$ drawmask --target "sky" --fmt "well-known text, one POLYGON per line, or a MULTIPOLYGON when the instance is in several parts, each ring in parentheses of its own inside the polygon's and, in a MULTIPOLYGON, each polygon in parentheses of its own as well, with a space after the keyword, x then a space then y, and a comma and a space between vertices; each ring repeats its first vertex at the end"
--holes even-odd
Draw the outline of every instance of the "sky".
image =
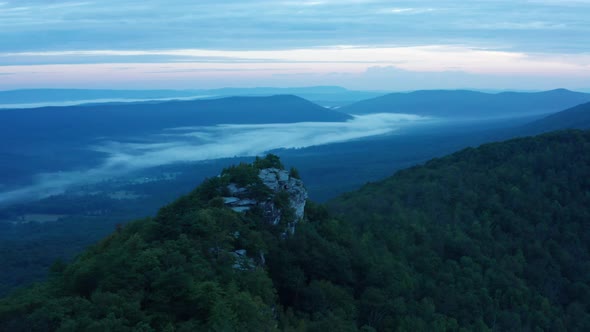
POLYGON ((186 89, 269 86, 280 87, 335 85, 358 90, 476 89, 543 90, 557 88, 590 91, 590 0, 429 0, 421 1, 345 0, 99 0, 0 0, 0 90, 31 88, 186 89))

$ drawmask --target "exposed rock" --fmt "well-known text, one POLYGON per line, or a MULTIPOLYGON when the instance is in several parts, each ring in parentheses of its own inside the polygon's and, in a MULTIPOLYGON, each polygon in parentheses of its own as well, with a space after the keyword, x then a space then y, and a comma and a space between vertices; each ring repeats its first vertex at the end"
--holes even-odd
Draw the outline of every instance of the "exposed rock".
POLYGON ((265 185, 274 191, 277 192, 279 188, 278 173, 275 168, 270 168, 268 169, 264 169, 260 170, 259 175, 260 178, 265 185))
POLYGON ((281 191, 285 191, 289 194, 290 204, 294 210, 296 217, 296 222, 303 218, 306 201, 308 197, 308 194, 301 180, 290 177, 288 172, 286 170, 282 170, 275 168, 268 168, 260 171, 259 176, 265 185, 277 193, 281 191))
POLYGON ((237 207, 231 207, 232 210, 236 212, 240 212, 239 213, 248 211, 252 208, 250 207, 244 206, 241 206, 237 207))
POLYGON ((305 206, 308 194, 301 180, 291 177, 288 171, 276 168, 267 168, 259 171, 259 177, 264 185, 272 190, 272 194, 264 200, 257 200, 252 198, 247 187, 241 187, 234 183, 227 185, 227 192, 232 196, 223 197, 224 203, 237 212, 245 212, 254 207, 258 207, 262 209, 263 215, 266 221, 273 225, 278 225, 281 221, 283 211, 275 204, 274 199, 275 195, 281 192, 288 193, 290 208, 292 208, 295 216, 293 221, 288 219, 286 233, 294 233, 296 223, 303 219, 305 206))
POLYGON ((278 225, 281 220, 281 216, 282 212, 279 208, 278 209, 272 200, 268 200, 260 204, 261 208, 262 206, 263 215, 264 217, 267 222, 273 225, 278 225))
POLYGON ((223 197, 224 203, 229 205, 233 205, 237 202, 241 200, 240 199, 236 197, 223 197))
MULTIPOLYGON (((266 168, 259 171, 258 176, 263 184, 271 190, 265 198, 266 191, 260 189, 258 184, 253 184, 242 186, 231 182, 222 192, 226 195, 223 199, 224 204, 238 213, 246 212, 255 209, 261 212, 264 219, 268 224, 285 227, 280 236, 284 238, 290 234, 294 234, 297 223, 303 219, 306 201, 309 196, 301 180, 291 177, 288 171, 277 168, 266 168), (285 195, 288 199, 288 206, 286 206, 285 195), (284 210, 292 208, 292 213, 284 210), (289 220, 281 220, 285 217, 289 220)), ((258 265, 265 265, 267 259, 261 250, 256 257, 248 257, 246 249, 238 249, 228 253, 233 256, 233 269, 245 271, 254 269, 258 265)), ((233 234, 236 239, 240 237, 239 231, 233 234)))
POLYGON ((235 206, 247 207, 256 205, 259 202, 255 200, 247 198, 231 197, 223 197, 224 202, 226 205, 235 206))
POLYGON ((257 201, 253 199, 242 199, 234 203, 235 206, 245 206, 243 207, 253 206, 259 203, 257 201))
POLYGON ((240 270, 250 270, 255 269, 256 265, 253 259, 248 257, 247 255, 247 251, 244 249, 240 249, 233 252, 231 252, 231 253, 234 258, 234 264, 231 266, 235 269, 240 270))
POLYGON ((248 211, 254 206, 258 205, 258 201, 251 199, 246 198, 242 199, 237 197, 223 197, 224 203, 229 206, 233 210, 237 212, 244 212, 248 211))

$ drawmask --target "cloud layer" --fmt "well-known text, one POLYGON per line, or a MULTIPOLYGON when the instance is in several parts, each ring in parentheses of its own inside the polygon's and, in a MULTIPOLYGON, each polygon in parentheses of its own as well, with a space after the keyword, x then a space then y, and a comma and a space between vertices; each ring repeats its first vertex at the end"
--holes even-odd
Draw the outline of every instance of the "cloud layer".
POLYGON ((53 0, 3 0, 0 4, 0 51, 50 50, 75 49, 135 49, 166 48, 247 49, 304 48, 321 45, 353 44, 358 45, 421 45, 455 43, 510 46, 519 51, 568 52, 575 50, 588 51, 583 44, 590 29, 586 14, 590 6, 590 1, 497 0, 483 1, 441 0, 403 0, 394 2, 385 0, 325 0, 321 1, 249 0, 176 0, 172 2, 161 0, 53 0))
MULTIPOLYGON (((0 88, 47 86, 58 84, 69 87, 89 87, 110 88, 114 86, 149 88, 212 88, 228 86, 264 86, 343 85, 359 89, 396 89, 407 90, 429 88, 418 84, 412 85, 395 75, 376 80, 370 75, 378 68, 392 68, 401 72, 414 74, 409 81, 426 74, 442 73, 447 82, 433 88, 457 88, 472 87, 495 88, 548 89, 560 87, 575 89, 587 87, 590 76, 590 54, 532 54, 448 45, 396 47, 338 46, 303 49, 247 51, 194 49, 148 50, 46 51, 42 52, 0 53, 0 74, 10 75, 10 79, 0 81, 0 88), (76 63, 58 64, 65 59, 76 59, 76 63), (513 82, 521 80, 526 86, 515 86, 513 82), (358 82, 368 81, 358 87, 358 82), (463 73, 462 78, 455 73, 463 73)), ((391 73, 390 69, 382 72, 391 73)))
MULTIPOLYGON (((498 76, 506 78, 502 83, 490 84, 487 88, 511 88, 509 77, 524 81, 533 89, 550 88, 542 85, 546 80, 566 83, 560 87, 581 88, 580 77, 590 78, 590 24, 587 18, 590 0, 495 0, 477 1, 443 0, 414 1, 358 0, 290 1, 260 0, 177 0, 172 2, 161 0, 54 0, 2 0, 0 6, 0 76, 10 78, 0 81, 0 89, 35 87, 190 88, 267 85, 278 86, 324 84, 350 86, 362 79, 370 67, 392 67, 414 73, 447 73, 448 88, 479 86, 498 76), (473 75, 455 84, 453 72, 473 75)), ((404 82, 381 81, 381 89, 400 89, 404 82)))
POLYGON ((87 170, 46 174, 40 174, 33 185, 10 191, 0 192, 0 204, 44 197, 60 193, 76 185, 101 181, 156 166, 239 156, 252 156, 259 155, 271 150, 282 148, 298 148, 346 141, 390 133, 401 127, 434 120, 411 115, 393 114, 374 114, 365 116, 359 116, 348 122, 328 123, 265 124, 257 125, 224 125, 209 127, 172 128, 150 138, 150 143, 134 143, 109 141, 91 148, 106 153, 108 157, 99 165, 87 170))

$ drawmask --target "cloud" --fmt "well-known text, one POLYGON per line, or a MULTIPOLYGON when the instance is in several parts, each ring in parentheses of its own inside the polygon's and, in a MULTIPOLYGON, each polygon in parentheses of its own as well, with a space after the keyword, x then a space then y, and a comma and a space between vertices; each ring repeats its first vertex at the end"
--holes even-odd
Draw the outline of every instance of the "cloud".
MULTIPOLYGON (((181 97, 153 98, 143 98, 143 99, 127 98, 94 99, 87 99, 67 101, 51 101, 35 103, 24 103, 6 104, 0 103, 0 109, 25 109, 45 107, 61 107, 87 104, 108 103, 121 103, 119 102, 127 103, 151 101, 168 101, 191 100, 218 97, 215 95, 195 95, 193 96, 181 97)), ((0 73, 0 76, 5 75, 11 75, 11 73, 0 73)))
MULTIPOLYGON (((362 69, 367 64, 395 65, 401 68, 419 71, 442 71, 450 67, 469 72, 502 72, 517 73, 522 71, 543 73, 552 68, 561 72, 578 70, 590 62, 590 54, 530 54, 472 47, 461 45, 436 45, 398 47, 386 46, 331 46, 301 49, 232 51, 224 50, 192 49, 152 50, 125 50, 61 51, 9 53, 0 53, 0 65, 4 59, 17 58, 24 62, 28 57, 55 58, 72 56, 86 59, 87 64, 105 64, 103 57, 113 57, 118 63, 122 59, 146 56, 151 57, 155 56, 176 58, 183 56, 187 64, 179 66, 202 64, 200 68, 211 68, 220 65, 229 67, 246 69, 256 66, 270 68, 276 63, 289 64, 307 64, 315 69, 314 65, 323 64, 319 67, 346 65, 342 68, 354 68, 354 64, 360 64, 362 69), (243 64, 238 67, 234 64, 243 64)), ((174 67, 179 64, 148 62, 154 65, 174 67)))
MULTIPOLYGON (((200 1, 128 0, 78 1, 52 0, 2 0, 0 7, 0 67, 49 65, 152 64, 181 62, 216 63, 250 63, 251 73, 236 73, 239 82, 261 82, 266 85, 273 84, 274 80, 264 78, 307 73, 361 73, 371 66, 395 66, 400 69, 418 72, 438 72, 453 68, 472 74, 528 75, 533 85, 537 76, 558 73, 563 77, 576 77, 573 72, 578 71, 585 76, 587 62, 590 27, 587 23, 588 0, 521 0, 509 1, 497 0, 475 1, 451 0, 401 1, 373 0, 325 0, 291 1, 251 0, 200 1), (264 65, 273 62, 290 63, 291 69, 272 73, 257 75, 264 65), (350 50, 325 45, 357 45, 350 50)), ((10 82, 2 82, 2 89, 51 86, 108 87, 108 84, 140 88, 142 83, 153 84, 169 80, 175 87, 190 88, 190 84, 208 81, 217 86, 228 83, 229 72, 224 76, 198 72, 208 68, 191 64, 179 69, 193 71, 192 75, 155 75, 154 65, 143 71, 152 73, 131 78, 116 74, 109 82, 107 73, 97 75, 105 81, 94 81, 95 67, 71 67, 81 71, 77 78, 72 70, 64 70, 64 80, 60 81, 61 75, 20 75, 10 82)), ((337 85, 338 81, 333 80, 328 84, 337 85)))
POLYGON ((581 73, 590 73, 587 68, 578 74, 570 76, 562 76, 552 73, 533 75, 505 75, 490 73, 469 73, 450 68, 446 71, 434 71, 418 72, 405 70, 392 66, 375 66, 369 68, 365 73, 351 77, 344 77, 340 78, 351 89, 358 89, 362 87, 376 90, 386 86, 389 90, 404 91, 441 89, 518 90, 526 91, 537 90, 549 90, 557 88, 566 88, 579 91, 587 90, 588 84, 588 74, 581 73))
POLYGON ((275 1, 263 0, 241 1, 199 1, 177 0, 173 2, 158 0, 140 1, 132 0, 70 1, 10 0, 0 4, 0 38, 3 42, 0 48, 5 51, 44 50, 63 50, 64 46, 71 49, 138 48, 186 48, 196 44, 203 48, 220 49, 260 49, 292 47, 310 47, 329 44, 356 44, 379 45, 396 43, 404 45, 427 44, 442 40, 483 45, 504 45, 520 51, 537 51, 544 48, 547 52, 559 52, 578 44, 577 50, 586 50, 584 32, 589 32, 586 16, 588 1, 549 1, 504 0, 474 1, 452 0, 396 1, 394 6, 388 0, 308 1, 275 1), (543 33, 532 40, 530 35, 525 33, 529 29, 541 31, 534 22, 540 22, 549 27, 567 22, 569 34, 560 36, 543 33), (465 22, 477 22, 491 31, 497 26, 498 35, 467 26, 465 22), (426 25, 422 14, 427 14, 428 20, 426 25), (501 22, 513 22, 502 26, 501 22))
POLYGON ((419 14, 432 12, 436 10, 437 9, 431 8, 384 8, 386 9, 382 9, 378 10, 378 13, 383 14, 419 14))
MULTIPOLYGON (((157 87, 150 84, 157 82, 164 88, 211 88, 232 85, 244 86, 293 84, 298 85, 312 85, 317 84, 340 85, 345 84, 336 76, 349 75, 363 76, 371 67, 391 67, 415 73, 444 72, 461 72, 472 75, 484 75, 528 79, 532 89, 539 88, 539 77, 576 82, 580 79, 590 77, 590 54, 523 53, 473 47, 462 45, 388 46, 343 45, 311 48, 272 50, 216 50, 198 49, 61 51, 0 53, 0 64, 18 61, 28 64, 22 65, 11 64, 0 67, 5 72, 16 73, 10 81, 0 81, 0 89, 46 86, 78 87, 87 86, 136 88, 157 87), (73 64, 46 64, 45 62, 60 62, 62 57, 75 57, 84 62, 73 64), (146 62, 132 62, 143 58, 146 62), (303 80, 304 76, 309 80, 306 84, 303 80), (30 64, 36 60, 41 64, 30 64)), ((473 86, 478 85, 480 81, 474 81, 473 86)), ((446 86, 452 89, 457 84, 446 86)), ((390 89, 384 86, 379 89, 390 89)))
POLYGON ((432 120, 412 115, 394 114, 373 114, 364 116, 358 116, 348 122, 332 123, 312 123, 241 125, 223 125, 211 127, 172 128, 152 137, 150 143, 107 142, 91 148, 109 155, 102 164, 88 170, 42 174, 38 175, 34 185, 10 191, 0 192, 0 204, 23 200, 40 198, 61 193, 66 190, 80 184, 97 182, 136 171, 162 165, 200 161, 238 156, 250 156, 259 155, 271 150, 283 148, 298 148, 346 141, 390 133, 401 127, 432 120))
POLYGON ((533 21, 529 22, 499 22, 485 23, 471 22, 465 25, 474 29, 491 30, 537 30, 560 29, 562 30, 567 28, 567 24, 562 22, 563 23, 555 23, 539 21, 533 21))

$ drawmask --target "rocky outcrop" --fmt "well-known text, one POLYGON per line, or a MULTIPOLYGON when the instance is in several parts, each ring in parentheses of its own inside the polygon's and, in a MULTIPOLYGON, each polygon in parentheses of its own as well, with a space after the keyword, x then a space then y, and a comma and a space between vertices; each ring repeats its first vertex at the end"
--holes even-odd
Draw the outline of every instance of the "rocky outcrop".
POLYGON ((230 253, 233 257, 234 259, 234 264, 231 266, 235 269, 244 271, 253 269, 257 266, 253 259, 248 257, 247 255, 247 251, 244 249, 240 249, 234 251, 230 253))
POLYGON ((303 218, 304 214, 305 204, 308 197, 308 194, 301 180, 289 176, 287 171, 274 168, 267 169, 260 170, 259 176, 265 185, 271 189, 276 193, 283 191, 287 192, 289 195, 290 205, 294 210, 297 221, 303 218))
POLYGON ((223 198, 225 204, 237 212, 245 212, 255 207, 261 208, 264 217, 267 222, 274 225, 278 225, 282 220, 284 214, 283 207, 277 206, 274 198, 278 194, 284 192, 288 194, 289 202, 289 208, 293 209, 294 216, 293 220, 286 220, 288 233, 293 233, 295 229, 295 225, 303 218, 305 206, 308 194, 301 180, 290 176, 288 171, 276 168, 267 168, 259 171, 258 176, 264 185, 269 188, 271 193, 266 199, 258 200, 253 198, 248 187, 241 187, 234 183, 230 183, 227 187, 227 192, 229 195, 223 198))

